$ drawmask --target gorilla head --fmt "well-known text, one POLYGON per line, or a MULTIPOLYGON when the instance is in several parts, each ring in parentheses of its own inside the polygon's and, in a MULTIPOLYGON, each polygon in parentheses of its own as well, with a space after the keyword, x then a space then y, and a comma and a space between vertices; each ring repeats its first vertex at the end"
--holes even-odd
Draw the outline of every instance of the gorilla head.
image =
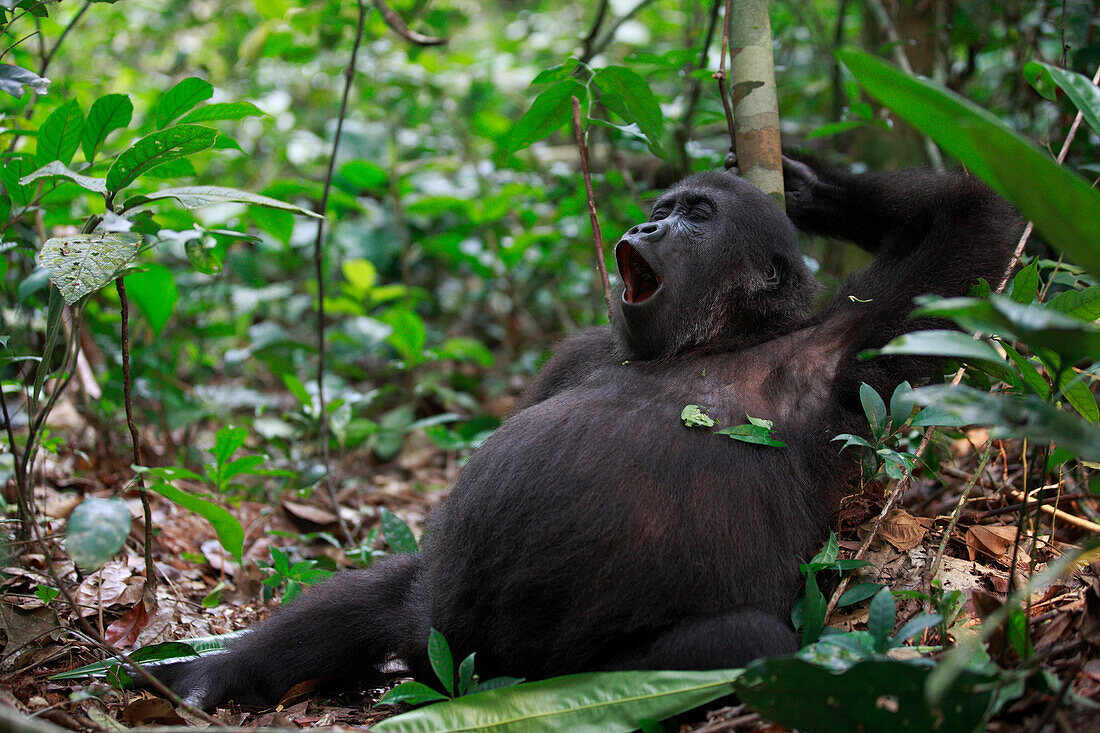
POLYGON ((741 178, 721 173, 701 173, 685 179, 662 195, 654 205, 649 222, 631 228, 615 246, 615 255, 623 286, 612 318, 632 357, 643 360, 663 359, 700 345, 720 350, 765 340, 803 321, 818 286, 801 257, 793 224, 770 198, 741 178))

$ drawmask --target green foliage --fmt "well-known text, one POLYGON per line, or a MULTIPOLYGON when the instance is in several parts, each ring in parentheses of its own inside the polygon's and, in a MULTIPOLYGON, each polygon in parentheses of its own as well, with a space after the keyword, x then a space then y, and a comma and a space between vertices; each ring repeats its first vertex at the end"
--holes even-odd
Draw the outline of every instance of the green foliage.
POLYGON ((681 413, 680 417, 686 427, 712 427, 716 425, 716 421, 705 412, 705 408, 693 404, 689 404, 684 407, 681 413))
POLYGON ((402 553, 416 553, 419 549, 418 544, 411 530, 403 520, 391 511, 383 507, 379 511, 380 520, 382 533, 386 541, 395 552, 402 553))
POLYGON ((123 500, 89 497, 74 509, 69 517, 66 530, 66 549, 73 560, 83 569, 94 570, 106 563, 122 546, 129 534, 131 521, 129 509, 123 500))
POLYGON ((274 546, 268 546, 272 561, 271 566, 272 574, 263 580, 263 585, 273 590, 283 589, 282 604, 288 604, 299 596, 303 588, 316 584, 333 575, 333 571, 320 566, 317 560, 307 559, 296 562, 292 564, 286 553, 274 546))

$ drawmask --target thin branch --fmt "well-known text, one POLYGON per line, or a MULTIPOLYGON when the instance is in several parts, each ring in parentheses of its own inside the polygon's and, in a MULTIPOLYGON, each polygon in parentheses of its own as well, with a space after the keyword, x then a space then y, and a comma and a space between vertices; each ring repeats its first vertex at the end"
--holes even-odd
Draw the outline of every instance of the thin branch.
POLYGON ((612 41, 617 32, 622 25, 624 23, 653 1, 654 0, 640 0, 636 5, 615 21, 599 42, 592 47, 590 55, 581 59, 586 64, 589 60, 596 55, 603 52, 612 41))
MULTIPOLYGON (((314 251, 315 274, 318 288, 318 326, 317 330, 318 352, 317 378, 319 409, 319 439, 325 473, 324 482, 345 543, 351 544, 350 530, 341 516, 332 475, 329 441, 329 430, 324 387, 326 364, 325 332, 326 328, 324 254, 323 241, 324 219, 333 178, 335 165, 350 96, 356 72, 356 63, 365 25, 366 9, 363 0, 357 0, 358 22, 353 48, 345 72, 345 83, 330 157, 328 163, 321 201, 316 211, 322 217, 318 220, 314 251)), ((381 5, 381 0, 375 0, 376 5, 381 5)))
MULTIPOLYGON (((141 457, 140 440, 133 412, 131 364, 130 355, 128 314, 129 310, 123 276, 115 278, 115 285, 120 301, 121 329, 121 348, 124 404, 127 424, 131 439, 132 456, 134 465, 145 465, 141 457)), ((157 581, 153 558, 153 527, 150 502, 142 474, 138 473, 135 477, 143 512, 144 530, 144 546, 143 551, 146 576, 143 587, 143 598, 150 611, 155 610, 158 604, 156 595, 157 581)))
POLYGON ((730 152, 735 152, 736 136, 732 110, 727 87, 726 61, 729 47, 729 28, 731 20, 731 12, 732 0, 726 0, 725 8, 720 66, 719 70, 712 77, 717 80, 726 120, 730 139, 730 152))
POLYGON ((91 0, 85 0, 85 2, 76 14, 65 27, 54 46, 44 57, 38 74, 44 77, 47 69, 52 60, 64 41, 66 37, 92 4, 91 0))
MULTIPOLYGON (((690 138, 699 101, 701 97, 702 85, 699 80, 689 72, 687 76, 688 82, 688 89, 686 109, 673 135, 677 142, 678 148, 683 164, 682 174, 686 175, 689 171, 690 165, 686 147, 687 142, 690 138)), ((708 25, 698 61, 692 65, 691 71, 707 67, 710 46, 717 26, 718 10, 723 0, 713 0, 708 25)))
MULTIPOLYGON (((446 43, 448 38, 428 36, 411 30, 400 16, 382 0, 373 0, 374 5, 382 16, 388 27, 403 38, 417 45, 424 46, 434 46, 446 43)), ((358 39, 362 34, 362 20, 360 20, 360 30, 357 36, 356 46, 358 44, 358 39)), ((360 2, 360 19, 365 13, 360 2)))
POLYGON ((600 0, 592 25, 588 33, 583 40, 583 50, 581 58, 585 60, 591 59, 593 55, 593 45, 606 16, 609 0, 600 0))
POLYGON ((611 316, 612 300, 609 279, 605 261, 602 231, 598 219, 590 173, 588 149, 582 130, 581 109, 580 102, 575 95, 572 99, 573 109, 573 121, 576 144, 579 152, 587 200, 588 210, 592 228, 597 268, 600 273, 604 297, 609 317, 611 316))

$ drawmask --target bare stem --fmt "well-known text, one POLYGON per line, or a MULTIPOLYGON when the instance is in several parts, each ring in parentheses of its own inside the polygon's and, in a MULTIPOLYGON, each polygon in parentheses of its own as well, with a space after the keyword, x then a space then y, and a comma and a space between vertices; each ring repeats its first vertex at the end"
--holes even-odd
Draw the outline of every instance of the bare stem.
POLYGON ((598 219, 593 188, 591 182, 588 149, 582 130, 581 109, 580 102, 575 95, 572 99, 573 109, 573 119, 575 138, 580 157, 590 219, 593 232, 597 269, 601 277, 604 297, 609 318, 611 314, 612 302, 609 278, 605 262, 602 232, 598 219))
POLYGON ((735 153, 736 137, 732 106, 730 102, 727 85, 726 60, 728 55, 732 0, 726 0, 723 27, 722 45, 720 63, 720 69, 712 75, 718 82, 719 93, 722 101, 730 139, 730 151, 735 153))
MULTIPOLYGON (((373 0, 375 7, 381 14, 386 23, 392 30, 405 39, 417 45, 424 46, 430 46, 441 45, 447 42, 447 38, 428 36, 411 30, 400 16, 382 0, 373 0)), ((362 18, 364 10, 360 2, 360 18, 362 18)), ((360 31, 357 38, 361 37, 362 23, 360 21, 360 31)))

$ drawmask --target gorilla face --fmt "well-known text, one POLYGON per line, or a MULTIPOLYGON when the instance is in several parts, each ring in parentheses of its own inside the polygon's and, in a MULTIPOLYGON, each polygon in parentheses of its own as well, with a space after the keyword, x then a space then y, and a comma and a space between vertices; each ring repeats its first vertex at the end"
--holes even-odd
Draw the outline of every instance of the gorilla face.
POLYGON ((615 318, 618 331, 632 358, 646 360, 665 358, 699 345, 724 349, 771 337, 803 318, 817 286, 798 253, 795 227, 771 199, 750 184, 729 174, 705 173, 687 178, 658 198, 649 221, 631 228, 615 247, 616 261, 623 285, 615 318))

